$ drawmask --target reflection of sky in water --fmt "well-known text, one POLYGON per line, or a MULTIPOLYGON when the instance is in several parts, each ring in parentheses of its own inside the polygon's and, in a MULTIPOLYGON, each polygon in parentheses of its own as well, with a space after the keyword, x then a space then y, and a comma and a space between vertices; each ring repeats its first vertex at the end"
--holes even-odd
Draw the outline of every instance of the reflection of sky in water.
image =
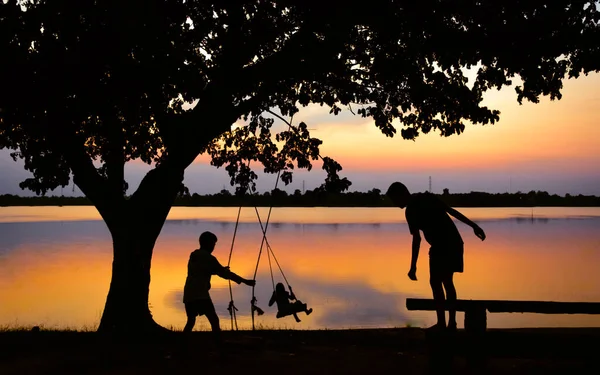
MULTIPOLYGON (((285 275, 295 281, 293 287, 298 298, 316 311, 311 316, 310 325, 315 328, 321 327, 334 328, 394 326, 409 321, 403 307, 405 297, 396 293, 388 293, 377 291, 359 283, 348 282, 344 284, 312 282, 293 275, 285 275)), ((256 286, 256 295, 261 297, 257 305, 265 311, 265 316, 255 316, 257 324, 262 324, 266 326, 273 326, 283 323, 290 325, 294 324, 291 316, 277 320, 272 318, 276 311, 276 305, 268 307, 268 301, 272 292, 272 284, 264 282, 256 286)), ((210 291, 211 295, 217 309, 224 314, 223 319, 227 318, 229 313, 225 310, 230 300, 228 288, 217 288, 210 291)), ((180 311, 181 316, 186 315, 182 301, 183 294, 181 290, 168 293, 165 297, 165 304, 180 311)), ((250 320, 249 301, 235 299, 235 304, 238 309, 237 317, 246 320, 250 320)), ((267 272, 257 276, 257 280, 267 280, 271 277, 267 272)), ((298 315, 302 321, 307 317, 303 312, 298 315)), ((303 325, 298 327, 307 328, 303 325)))
MULTIPOLYGON (((319 224, 311 223, 311 216, 304 213, 299 223, 294 223, 291 216, 269 226, 269 241, 297 296, 315 310, 311 316, 300 314, 303 323, 296 324, 291 317, 275 319, 276 308, 267 306, 272 290, 267 258, 261 258, 256 290, 259 305, 267 314, 256 318, 257 326, 298 328, 390 327, 410 324, 422 326, 434 323, 434 312, 407 312, 404 306, 406 297, 429 297, 427 258, 427 246, 422 248, 418 266, 418 282, 411 282, 406 276, 410 258, 410 238, 400 210, 395 211, 396 223, 392 223, 387 209, 362 209, 337 211, 341 220, 336 220, 330 209, 313 209, 311 214, 319 224), (380 224, 372 221, 381 211, 386 218, 380 224), (353 224, 364 214, 367 224, 353 224), (322 212, 326 212, 330 220, 324 222, 322 212)), ((530 217, 531 209, 511 209, 511 215, 491 209, 475 214, 489 237, 485 242, 478 241, 468 226, 458 223, 465 242, 465 273, 456 275, 459 298, 546 300, 567 301, 600 301, 600 230, 599 210, 570 208, 566 212, 569 219, 556 218, 560 210, 530 217)), ((35 222, 0 223, 0 326, 41 324, 64 327, 91 327, 99 322, 110 280, 111 240, 105 225, 99 221, 35 221, 35 222)), ((166 223, 156 246, 153 261, 150 301, 153 314, 158 322, 168 327, 182 328, 186 320, 181 297, 189 253, 197 247, 197 237, 203 230, 212 230, 220 239, 214 254, 226 265, 233 232, 236 209, 227 211, 219 222, 197 219, 204 209, 196 209, 196 219, 188 213, 166 223)), ((600 318, 583 315, 488 314, 489 327, 562 326, 599 326, 600 318)), ((261 239, 260 225, 248 219, 239 226, 231 265, 232 270, 248 278, 253 275, 261 239)), ((224 328, 229 328, 229 291, 226 281, 214 276, 211 293, 224 328)), ((234 284, 233 290, 240 328, 249 328, 251 288, 234 284)), ((206 319, 198 319, 198 329, 208 329, 206 319)), ((44 208, 35 208, 40 216, 49 216, 44 208)), ((276 282, 283 281, 274 264, 276 282)), ((281 217, 274 208, 273 219, 281 217)), ((216 217, 219 213, 209 213, 208 218, 216 217)), ((266 215, 267 209, 261 209, 261 215, 266 215)))

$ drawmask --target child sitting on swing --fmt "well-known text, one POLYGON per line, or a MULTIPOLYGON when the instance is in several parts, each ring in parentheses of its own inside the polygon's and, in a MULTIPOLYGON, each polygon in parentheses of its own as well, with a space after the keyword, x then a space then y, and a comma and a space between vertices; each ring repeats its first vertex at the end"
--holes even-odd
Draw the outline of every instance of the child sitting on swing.
POLYGON ((292 314, 297 322, 301 322, 297 315, 298 312, 305 312, 307 316, 314 312, 312 308, 308 309, 306 304, 297 299, 293 292, 290 286, 290 294, 286 291, 284 286, 282 283, 278 283, 269 302, 269 306, 272 306, 276 302, 278 310, 276 317, 281 318, 292 314), (295 303, 290 303, 290 300, 295 300, 295 303))

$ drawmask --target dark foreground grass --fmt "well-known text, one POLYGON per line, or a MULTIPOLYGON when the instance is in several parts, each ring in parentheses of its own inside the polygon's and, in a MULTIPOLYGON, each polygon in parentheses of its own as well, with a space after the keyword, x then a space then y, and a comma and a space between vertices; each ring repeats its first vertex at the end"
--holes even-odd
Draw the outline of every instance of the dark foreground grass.
POLYGON ((484 340, 473 344, 462 330, 452 337, 436 338, 417 328, 395 329, 298 331, 274 330, 223 332, 224 344, 221 351, 214 346, 209 332, 194 332, 185 346, 180 333, 132 338, 100 335, 92 332, 22 331, 0 332, 0 374, 206 374, 359 374, 426 374, 440 371, 445 374, 600 374, 600 368, 596 363, 600 358, 600 329, 539 329, 489 330, 484 340), (440 347, 451 348, 451 358, 446 363, 437 351, 440 347))

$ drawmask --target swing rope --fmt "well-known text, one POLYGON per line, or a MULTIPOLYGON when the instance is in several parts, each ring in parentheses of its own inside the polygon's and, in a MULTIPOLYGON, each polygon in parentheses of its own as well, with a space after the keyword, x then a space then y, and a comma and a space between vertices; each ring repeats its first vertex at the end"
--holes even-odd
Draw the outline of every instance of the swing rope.
MULTIPOLYGON (((256 206, 254 207, 257 215, 263 236, 253 278, 255 281, 263 248, 266 243, 267 247, 267 253, 270 272, 273 289, 275 289, 275 282, 272 267, 271 256, 272 256, 280 270, 289 288, 290 287, 284 274, 267 239, 266 234, 273 206, 271 203, 265 226, 264 228, 261 220, 260 215, 256 206)), ((234 303, 232 286, 230 280, 228 280, 229 285, 230 301, 228 308, 231 320, 231 329, 234 330, 238 330, 237 317, 236 312, 238 310, 234 303)), ((237 216, 227 265, 229 267, 231 263, 232 256, 240 218, 242 206, 240 205, 237 216)), ((252 307, 251 311, 252 315, 252 322, 253 330, 255 329, 254 318, 254 314, 256 307, 255 287, 253 285, 252 290, 252 298, 251 303, 252 307)), ((275 188, 277 188, 281 171, 279 171, 277 177, 275 188)))
MULTIPOLYGON (((264 230, 262 231, 263 235, 256 265, 253 277, 253 280, 256 280, 257 273, 264 245, 267 240, 266 235, 273 206, 271 202, 269 209, 265 226, 264 230)), ((252 330, 255 330, 255 326, 254 313, 256 308, 256 304, 257 300, 255 294, 255 284, 252 288, 251 311, 252 326, 252 330)), ((282 171, 278 171, 277 177, 274 189, 277 189, 278 184, 281 172, 282 171)), ((255 210, 258 214, 258 208, 255 205, 255 210)), ((261 228, 262 230, 262 223, 261 228)))
MULTIPOLYGON (((270 244, 266 238, 266 229, 263 228, 262 222, 259 214, 257 209, 255 207, 255 210, 257 214, 258 221, 265 238, 266 246, 267 246, 268 254, 270 253, 278 267, 281 273, 284 280, 290 289, 290 285, 281 266, 280 265, 270 244)), ((271 270, 271 275, 273 281, 273 277, 272 268, 271 270)), ((274 284, 274 280, 273 283, 273 289, 275 289, 274 284)))
MULTIPOLYGON (((272 251, 267 251, 268 261, 271 278, 273 287, 274 290, 275 288, 275 284, 273 272, 272 268, 271 255, 270 255, 272 251)), ((270 250, 270 247, 267 241, 267 250, 270 250)))
MULTIPOLYGON (((291 293, 293 294, 292 288, 287 279, 266 237, 268 227, 273 206, 271 202, 264 228, 257 207, 254 206, 263 236, 253 277, 253 280, 256 280, 257 273, 264 245, 267 244, 267 254, 270 272, 273 288, 275 291, 275 284, 271 260, 271 256, 272 256, 280 271, 291 293)), ((230 303, 228 309, 230 313, 232 322, 231 323, 233 329, 235 321, 235 329, 238 329, 236 313, 234 312, 238 311, 234 304, 231 282, 229 279, 230 303)), ((256 305, 257 300, 255 294, 255 285, 252 288, 251 310, 252 322, 252 330, 255 330, 254 314, 255 310, 260 310, 256 305)), ((236 222, 228 262, 228 268, 230 264, 241 211, 242 205, 239 206, 236 222)), ((269 110, 267 111, 287 124, 289 128, 298 133, 298 129, 292 126, 291 119, 289 122, 279 115, 269 110)), ((278 171, 277 177, 274 189, 277 189, 281 171, 278 171)), ((250 159, 247 166, 249 166, 251 161, 250 159)), ((323 159, 319 153, 318 157, 323 159)))
MULTIPOLYGON (((233 296, 231 280, 228 280, 229 288, 230 300, 228 310, 230 314, 231 324, 231 330, 234 331, 234 322, 235 324, 235 330, 238 330, 238 327, 236 313, 239 310, 235 306, 233 296)), ((236 236, 242 207, 241 204, 238 210, 236 222, 229 255, 227 266, 229 269, 230 265, 236 236)))
MULTIPOLYGON (((231 280, 228 280, 230 299, 228 310, 230 314, 231 322, 231 330, 233 331, 235 323, 235 330, 238 330, 237 318, 236 313, 238 310, 234 303, 233 296, 231 280)), ((231 263, 232 255, 238 227, 242 208, 242 204, 240 204, 237 215, 234 231, 232 239, 228 261, 227 266, 229 268, 231 263)), ((248 168, 250 167, 251 159, 248 162, 248 168)))

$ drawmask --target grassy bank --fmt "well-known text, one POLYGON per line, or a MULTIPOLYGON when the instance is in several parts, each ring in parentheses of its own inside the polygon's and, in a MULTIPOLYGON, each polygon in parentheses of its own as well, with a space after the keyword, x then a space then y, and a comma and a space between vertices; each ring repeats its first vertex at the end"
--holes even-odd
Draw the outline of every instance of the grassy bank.
POLYGON ((484 351, 487 358, 485 367, 473 367, 472 348, 464 332, 460 330, 456 336, 440 341, 418 328, 300 331, 274 330, 223 332, 225 343, 221 351, 214 346, 209 332, 194 332, 185 346, 180 333, 149 337, 128 338, 105 336, 90 332, 41 331, 37 332, 11 330, 0 333, 0 374, 129 374, 228 373, 285 374, 386 374, 391 372, 407 374, 426 374, 442 360, 434 356, 436 344, 453 349, 450 373, 471 373, 473 369, 486 374, 547 374, 600 373, 596 363, 600 329, 535 329, 489 330, 484 341, 478 342, 477 348, 484 351))

